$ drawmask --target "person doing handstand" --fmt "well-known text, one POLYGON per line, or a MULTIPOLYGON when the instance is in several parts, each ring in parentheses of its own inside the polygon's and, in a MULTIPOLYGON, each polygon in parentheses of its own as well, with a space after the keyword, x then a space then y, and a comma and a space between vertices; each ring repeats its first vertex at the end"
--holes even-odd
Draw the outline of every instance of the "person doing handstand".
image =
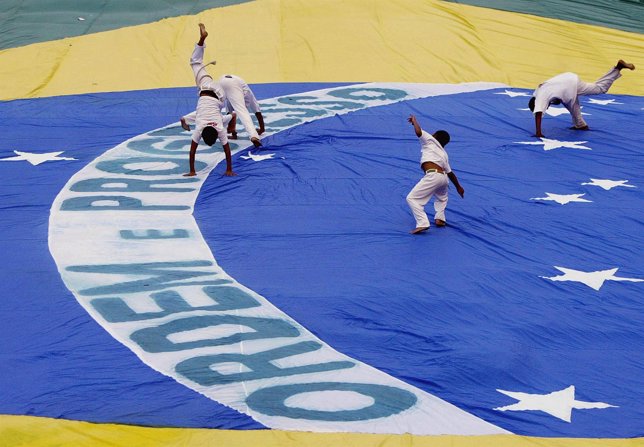
POLYGON ((190 60, 190 64, 194 74, 196 84, 199 89, 199 97, 195 114, 195 129, 192 135, 189 159, 190 171, 185 176, 196 176, 195 165, 195 157, 199 141, 203 138, 205 144, 213 146, 218 136, 224 149, 227 167, 225 173, 226 177, 236 175, 232 170, 232 160, 231 151, 221 111, 225 102, 225 95, 220 85, 213 81, 212 77, 206 72, 203 60, 206 39, 208 34, 203 24, 199 24, 200 38, 194 49, 190 60))

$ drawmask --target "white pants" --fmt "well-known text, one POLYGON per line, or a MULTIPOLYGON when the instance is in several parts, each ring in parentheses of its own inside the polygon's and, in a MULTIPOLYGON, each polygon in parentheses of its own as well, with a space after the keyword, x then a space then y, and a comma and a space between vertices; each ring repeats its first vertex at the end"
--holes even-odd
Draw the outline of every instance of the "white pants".
POLYGON ((614 81, 621 77, 620 70, 613 68, 594 83, 587 83, 579 79, 577 87, 577 98, 573 104, 570 111, 572 117, 572 121, 575 127, 580 128, 588 126, 582 116, 578 96, 597 95, 606 93, 612 85, 614 81))
POLYGON ((413 214, 416 221, 416 227, 430 227, 430 223, 424 208, 433 195, 434 197, 435 219, 440 219, 445 221, 445 211, 448 200, 448 178, 446 174, 431 172, 426 174, 415 186, 406 197, 407 202, 413 214))
POLYGON ((203 61, 205 46, 200 46, 196 44, 190 59, 190 63, 195 79, 195 83, 200 90, 211 90, 215 91, 214 81, 205 68, 203 61))
POLYGON ((251 138, 259 138, 259 136, 246 105, 246 96, 249 100, 248 103, 255 112, 259 111, 259 107, 255 98, 245 82, 239 77, 232 75, 225 75, 220 78, 219 82, 226 95, 227 100, 236 113, 250 137, 251 138), (252 100, 254 100, 254 105, 252 100))

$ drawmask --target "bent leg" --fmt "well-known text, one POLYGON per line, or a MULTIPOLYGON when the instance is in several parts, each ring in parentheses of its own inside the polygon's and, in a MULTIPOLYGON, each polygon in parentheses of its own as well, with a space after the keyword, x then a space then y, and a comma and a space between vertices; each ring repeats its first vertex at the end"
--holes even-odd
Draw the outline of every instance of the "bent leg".
POLYGON ((618 79, 621 75, 620 70, 616 68, 612 68, 611 70, 601 77, 594 83, 586 83, 580 80, 579 80, 577 88, 578 95, 594 95, 603 94, 607 92, 612 85, 614 81, 618 79))
POLYGON ((255 138, 258 139, 259 137, 247 108, 245 104, 243 91, 240 85, 235 79, 224 76, 220 79, 220 83, 226 94, 227 99, 239 118, 251 139, 255 138))
POLYGON ((578 98, 569 110, 571 114, 573 126, 577 129, 584 129, 588 127, 587 123, 585 121, 582 116, 580 104, 578 98))
POLYGON ((433 186, 431 181, 426 176, 421 179, 409 193, 406 198, 406 200, 410 208, 415 219, 417 228, 426 228, 430 227, 430 222, 424 210, 424 207, 431 198, 433 191, 433 186))
POLYGON ((444 184, 442 185, 434 191, 434 205, 435 213, 434 220, 441 220, 444 222, 446 221, 445 212, 448 200, 448 186, 447 177, 443 175, 445 178, 444 184))

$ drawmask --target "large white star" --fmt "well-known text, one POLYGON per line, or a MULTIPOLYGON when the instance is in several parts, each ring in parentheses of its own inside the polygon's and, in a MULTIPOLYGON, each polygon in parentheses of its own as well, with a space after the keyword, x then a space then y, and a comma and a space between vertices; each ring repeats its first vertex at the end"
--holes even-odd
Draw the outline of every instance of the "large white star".
POLYGON ((559 276, 549 277, 541 276, 541 278, 548 279, 552 281, 570 281, 582 283, 595 290, 599 290, 603 285, 605 281, 617 281, 640 282, 644 282, 644 279, 618 277, 614 275, 619 269, 615 268, 607 270, 587 272, 557 266, 553 266, 558 270, 565 274, 559 276))
POLYGON ((506 89, 504 92, 497 92, 493 94, 502 95, 506 95, 512 97, 526 97, 530 96, 530 95, 524 92, 517 92, 511 91, 506 89))
MULTIPOLYGON (((569 114, 568 110, 563 107, 550 107, 544 112, 548 115, 555 117, 566 114, 569 114)), ((524 111, 530 111, 530 109, 528 108, 521 108, 517 110, 524 111)), ((591 115, 588 113, 583 112, 580 114, 585 115, 591 115)))
POLYGON ((72 160, 76 160, 75 158, 67 157, 59 157, 64 151, 53 152, 45 153, 35 153, 23 152, 15 150, 13 152, 18 156, 0 159, 0 161, 27 161, 33 165, 38 165, 47 161, 72 160))
POLYGON ((533 394, 508 391, 497 389, 497 391, 517 400, 518 402, 514 404, 502 407, 495 408, 495 410, 502 411, 541 411, 560 419, 570 423, 573 409, 603 409, 612 407, 616 409, 616 406, 601 402, 591 402, 579 401, 575 399, 575 387, 572 385, 567 388, 547 394, 533 394))
POLYGON ((545 138, 541 138, 541 141, 519 142, 515 142, 516 144, 537 145, 543 145, 545 151, 561 148, 577 149, 588 150, 592 149, 588 147, 582 145, 588 141, 579 141, 569 142, 556 140, 545 138))
POLYGON ((580 185, 588 185, 601 187, 605 190, 609 190, 615 187, 623 186, 624 187, 635 188, 635 185, 626 184, 629 180, 616 180, 602 179, 598 179, 590 178, 591 182, 585 182, 580 185))
POLYGON ((275 154, 274 153, 270 154, 262 154, 264 155, 257 154, 253 154, 253 153, 249 151, 247 156, 241 156, 241 158, 246 159, 251 159, 256 162, 262 161, 268 159, 272 159, 275 154))
POLYGON ((588 103, 591 104, 607 105, 612 104, 624 104, 622 103, 616 102, 616 100, 615 99, 601 100, 595 99, 590 97, 588 103))
POLYGON ((584 194, 569 194, 565 195, 546 192, 547 196, 548 197, 534 198, 529 199, 531 200, 554 201, 562 205, 567 204, 571 202, 593 202, 586 199, 581 198, 584 194))

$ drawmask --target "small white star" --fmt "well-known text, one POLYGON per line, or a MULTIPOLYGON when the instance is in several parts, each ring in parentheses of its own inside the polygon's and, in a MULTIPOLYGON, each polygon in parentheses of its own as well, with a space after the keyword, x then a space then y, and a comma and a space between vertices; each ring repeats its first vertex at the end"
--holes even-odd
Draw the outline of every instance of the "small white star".
POLYGON ((602 188, 605 190, 609 190, 615 187, 623 186, 624 187, 634 188, 637 186, 626 184, 629 180, 618 180, 598 179, 590 178, 591 182, 585 182, 580 184, 583 185, 597 186, 602 188))
POLYGON ((582 145, 588 141, 581 141, 569 142, 556 140, 545 138, 541 138, 541 141, 519 142, 515 142, 516 144, 537 145, 543 145, 545 151, 561 148, 577 149, 588 150, 592 149, 588 147, 582 145))
POLYGON ((274 153, 270 154, 264 154, 262 155, 258 154, 254 154, 249 151, 247 156, 241 156, 241 158, 246 159, 251 159, 256 162, 262 161, 268 159, 272 159, 275 154, 274 153))
POLYGON ((510 97, 526 97, 530 96, 530 95, 524 92, 517 92, 511 91, 506 89, 504 92, 497 92, 493 94, 502 95, 506 95, 510 97))
POLYGON ((616 406, 601 402, 591 402, 579 401, 575 399, 575 387, 571 385, 567 388, 547 394, 533 394, 508 391, 497 389, 497 391, 517 400, 518 402, 514 404, 502 407, 495 408, 495 410, 502 411, 541 411, 562 420, 571 423, 572 409, 594 409, 617 408, 616 406))
POLYGON ((64 151, 53 152, 47 153, 35 153, 23 152, 15 150, 13 152, 18 156, 0 159, 0 161, 27 161, 35 166, 48 161, 71 160, 76 160, 75 158, 67 157, 59 157, 64 151))
POLYGON ((554 201, 562 205, 567 204, 571 202, 593 202, 586 199, 581 198, 584 194, 569 194, 565 195, 546 192, 547 196, 548 197, 534 198, 529 199, 531 200, 554 201))
POLYGON ((644 282, 644 279, 618 277, 614 275, 618 270, 618 268, 600 271, 587 272, 555 266, 553 267, 565 274, 553 277, 540 276, 541 278, 548 279, 552 281, 567 281, 580 282, 598 291, 603 285, 605 281, 617 281, 640 282, 644 282))
POLYGON ((589 99, 589 104, 607 105, 612 104, 624 104, 622 103, 616 102, 616 100, 615 99, 601 100, 590 98, 589 99))

